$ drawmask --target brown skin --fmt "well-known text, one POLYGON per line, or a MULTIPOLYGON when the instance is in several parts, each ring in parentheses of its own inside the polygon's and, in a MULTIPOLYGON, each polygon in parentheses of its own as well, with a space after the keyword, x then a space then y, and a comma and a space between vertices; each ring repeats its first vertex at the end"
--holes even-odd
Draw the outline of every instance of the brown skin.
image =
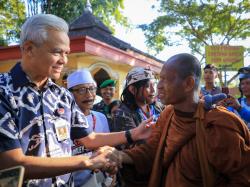
MULTIPOLYGON (((73 91, 74 99, 75 97, 76 102, 81 110, 85 115, 89 115, 90 113, 90 111, 93 107, 94 100, 96 95, 96 93, 92 93, 88 91, 87 93, 83 94, 82 95, 77 92, 78 91, 73 91), (86 102, 87 101, 89 102, 86 102)), ((96 87, 95 84, 91 83, 87 84, 83 84, 75 86, 73 89, 78 89, 83 87, 85 88, 96 87)))
POLYGON ((59 78, 64 66, 68 61, 67 55, 69 54, 70 50, 69 45, 70 41, 66 33, 53 30, 48 31, 48 38, 51 38, 47 41, 46 41, 40 46, 31 41, 26 41, 24 44, 22 54, 22 61, 21 65, 24 71, 37 86, 41 88, 45 83, 49 77, 56 80, 59 78))
POLYGON ((147 107, 149 103, 150 104, 153 103, 155 99, 156 92, 155 91, 154 84, 155 86, 155 80, 151 79, 150 79, 148 83, 148 84, 143 87, 140 87, 138 91, 136 89, 133 85, 130 85, 129 88, 130 92, 134 95, 136 102, 137 105, 145 112, 149 112, 147 107))
MULTIPOLYGON (((75 144, 80 145, 78 144, 83 145, 87 148, 90 149, 95 149, 105 145, 114 146, 121 144, 127 143, 127 141, 125 137, 125 133, 126 132, 122 131, 121 132, 105 133, 97 133, 93 132, 91 133, 87 136, 86 137, 75 140, 74 139, 75 144)), ((96 95, 95 93, 90 93, 89 91, 85 94, 80 94, 76 91, 73 90, 84 87, 87 88, 96 86, 93 84, 79 84, 81 85, 74 86, 72 91, 77 104, 81 110, 85 115, 89 115, 90 113, 91 108, 92 110, 94 100, 96 95), (90 101, 88 102, 83 102, 85 101, 90 101)), ((132 139, 135 140, 144 139, 150 136, 152 130, 145 128, 145 126, 148 122, 152 120, 153 119, 149 119, 149 121, 145 121, 141 123, 138 127, 131 130, 132 139)))
POLYGON ((115 92, 115 87, 111 86, 106 86, 108 87, 103 88, 100 90, 101 94, 102 97, 105 104, 108 105, 113 101, 113 99, 115 92))
MULTIPOLYGON (((157 87, 158 89, 158 94, 160 99, 163 104, 167 105, 171 104, 176 109, 183 112, 195 112, 198 105, 199 98, 198 95, 198 90, 195 86, 195 80, 193 76, 189 76, 182 80, 178 75, 176 69, 179 66, 177 61, 173 58, 164 64, 160 74, 160 79, 157 87)), ((101 154, 107 150, 107 156, 111 159, 121 164, 122 163, 133 164, 133 161, 129 155, 121 151, 118 151, 113 148, 105 147, 100 150, 101 154)))
POLYGON ((161 71, 160 75, 160 79, 157 87, 158 89, 158 96, 162 103, 166 105, 170 104, 174 106, 174 108, 180 111, 185 112, 193 112, 196 110, 198 102, 198 93, 196 89, 195 88, 195 80, 193 76, 188 76, 186 79, 182 80, 178 75, 176 71, 176 69, 178 65, 178 60, 177 62, 173 60, 171 61, 167 61, 169 62, 165 63, 161 71))
MULTIPOLYGON (((25 41, 22 52, 22 60, 21 65, 24 71, 37 86, 42 89, 49 77, 54 79, 58 79, 63 68, 67 61, 67 55, 70 51, 69 44, 69 39, 66 33, 52 30, 48 30, 48 40, 42 44, 38 45, 31 41, 25 41)), ((18 165, 23 165, 26 170, 26 178, 42 178, 55 176, 71 172, 73 171, 87 169, 96 170, 100 169, 113 172, 117 170, 114 163, 108 161, 104 153, 90 159, 84 156, 78 156, 59 158, 46 158, 30 156, 25 156, 21 148, 20 148, 0 153, 0 158, 1 162, 0 169, 2 169, 18 165)), ((115 145, 127 143, 125 136, 125 131, 110 134, 108 133, 92 133, 83 138, 76 140, 76 142, 85 146, 85 147, 94 149, 106 145, 114 146, 115 145)), ((150 136, 152 130, 144 127, 153 119, 148 119, 150 120, 142 122, 140 126, 130 131, 134 140, 144 139, 150 136)), ((88 111, 92 104, 89 104, 87 109, 88 111)), ((95 98, 92 96, 88 95, 88 98, 95 98)))
POLYGON ((243 95, 247 98, 247 102, 250 106, 250 78, 248 78, 241 80, 241 83, 240 84, 243 95))
MULTIPOLYGON (((64 66, 67 62, 67 55, 70 49, 69 46, 69 39, 66 33, 58 31, 52 30, 48 30, 48 39, 44 43, 39 46, 31 41, 25 41, 22 52, 22 60, 21 65, 24 71, 35 84, 41 89, 44 85, 49 77, 54 79, 58 79, 62 70, 64 66)), ((25 178, 45 178, 49 177, 56 176, 78 170, 87 169, 95 170, 98 169, 102 169, 109 170, 109 168, 115 167, 111 162, 107 162, 107 158, 103 155, 99 155, 95 158, 91 159, 85 156, 78 156, 59 158, 42 157, 28 156, 24 154, 21 148, 14 149, 0 153, 0 158, 1 162, 0 169, 4 169, 10 167, 18 165, 23 165, 25 168, 25 178)))
POLYGON ((205 69, 204 72, 204 76, 205 86, 206 90, 211 91, 212 91, 212 90, 215 86, 215 79, 216 79, 218 75, 217 71, 216 71, 212 69, 205 69))
MULTIPOLYGON (((231 95, 229 95, 229 97, 220 102, 219 105, 221 105, 225 107, 230 106, 237 110, 238 110, 242 107, 241 106, 237 98, 236 98, 231 95)), ((246 98, 247 104, 250 105, 250 78, 247 78, 242 80, 241 79, 240 86, 243 94, 246 98)))

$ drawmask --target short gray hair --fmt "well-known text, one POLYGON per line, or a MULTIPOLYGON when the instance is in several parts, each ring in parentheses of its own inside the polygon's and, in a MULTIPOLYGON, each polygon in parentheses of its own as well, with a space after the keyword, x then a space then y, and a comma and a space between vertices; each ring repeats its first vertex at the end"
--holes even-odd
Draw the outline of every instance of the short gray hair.
POLYGON ((48 30, 53 29, 51 30, 61 31, 67 33, 68 33, 69 29, 67 22, 63 19, 54 15, 50 14, 38 14, 29 18, 23 25, 21 29, 20 40, 20 46, 22 49, 24 42, 29 40, 34 42, 39 45, 41 45, 47 39, 48 35, 48 30))

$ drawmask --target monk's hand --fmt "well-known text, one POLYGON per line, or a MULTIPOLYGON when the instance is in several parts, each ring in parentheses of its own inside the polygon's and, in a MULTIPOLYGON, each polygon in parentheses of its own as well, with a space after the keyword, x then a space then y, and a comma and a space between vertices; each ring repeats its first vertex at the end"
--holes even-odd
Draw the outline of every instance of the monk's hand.
POLYGON ((98 158, 100 155, 106 158, 105 162, 104 167, 101 168, 102 171, 105 171, 111 175, 112 175, 118 172, 119 167, 121 167, 121 157, 119 153, 119 151, 112 147, 108 146, 105 146, 98 149, 92 154, 91 159, 93 159, 98 158))

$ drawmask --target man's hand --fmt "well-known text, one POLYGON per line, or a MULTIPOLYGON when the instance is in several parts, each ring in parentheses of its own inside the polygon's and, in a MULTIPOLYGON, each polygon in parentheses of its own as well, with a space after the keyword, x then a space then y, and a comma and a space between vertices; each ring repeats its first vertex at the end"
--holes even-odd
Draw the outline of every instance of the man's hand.
POLYGON ((228 95, 230 96, 226 99, 227 105, 227 106, 231 106, 232 107, 236 110, 238 110, 242 107, 241 106, 238 100, 239 99, 234 98, 232 95, 228 95))
POLYGON ((117 173, 119 166, 120 168, 121 163, 118 152, 116 149, 108 146, 104 146, 95 151, 91 157, 90 158, 91 164, 93 165, 89 168, 97 172, 98 170, 104 171, 112 175, 116 173, 117 173))
POLYGON ((133 141, 141 140, 149 138, 152 132, 152 128, 155 127, 155 123, 157 122, 153 121, 153 117, 150 117, 150 118, 141 122, 138 127, 137 127, 133 129, 131 129, 131 132, 133 141))

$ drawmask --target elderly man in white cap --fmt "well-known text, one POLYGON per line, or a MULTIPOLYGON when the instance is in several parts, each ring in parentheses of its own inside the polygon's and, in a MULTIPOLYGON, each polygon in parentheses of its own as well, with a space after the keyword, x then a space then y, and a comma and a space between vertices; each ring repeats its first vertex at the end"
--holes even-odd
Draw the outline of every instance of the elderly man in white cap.
MULTIPOLYGON (((96 94, 96 83, 93 78, 90 72, 86 69, 82 69, 74 72, 69 75, 67 82, 67 86, 69 90, 73 93, 75 100, 77 104, 86 117, 89 125, 94 132, 103 133, 110 132, 107 120, 104 114, 96 111, 92 111, 92 109, 96 94)), ((74 172, 74 186, 101 186, 105 182, 105 178, 102 172, 97 173, 98 177, 94 174, 91 173, 91 170, 80 171, 74 172)), ((85 149, 81 149, 81 145, 75 144, 72 149, 74 154, 82 154, 83 152, 87 154, 92 153, 85 149)))
MULTIPOLYGON (((136 128, 129 130, 120 132, 110 133, 102 133, 105 132, 109 132, 107 121, 104 115, 100 114, 99 112, 95 112, 91 110, 93 103, 95 98, 96 84, 91 75, 89 71, 85 69, 81 70, 78 70, 69 75, 67 79, 67 85, 68 89, 72 92, 79 107, 86 116, 89 124, 92 128, 93 132, 83 138, 76 139, 74 140, 73 153, 76 154, 81 154, 88 153, 90 149, 95 149, 99 147, 107 145, 111 146, 115 146, 133 141, 136 141, 147 138, 151 134, 151 130, 149 128, 145 128, 150 122, 152 119, 145 120, 136 128)), ((75 181, 75 186, 79 186, 87 182, 88 184, 88 180, 92 179, 88 172, 89 178, 85 179, 81 176, 80 181, 75 181)), ((90 186, 94 186, 92 182, 90 186)))
POLYGON ((74 72, 68 77, 68 88, 73 94, 77 104, 83 113, 84 113, 88 120, 89 124, 92 128, 94 132, 110 132, 108 124, 105 115, 99 112, 93 111, 91 110, 96 96, 96 89, 97 91, 96 83, 92 77, 91 73, 86 69, 82 69, 74 72))

